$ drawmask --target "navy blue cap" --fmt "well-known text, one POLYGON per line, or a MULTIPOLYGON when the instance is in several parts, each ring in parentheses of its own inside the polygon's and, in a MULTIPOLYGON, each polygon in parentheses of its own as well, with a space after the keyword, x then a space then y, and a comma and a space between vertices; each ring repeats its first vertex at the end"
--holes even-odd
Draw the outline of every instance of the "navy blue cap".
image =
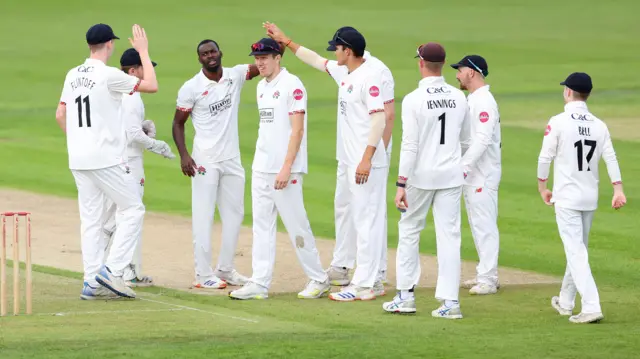
POLYGON ((338 29, 331 40, 328 42, 329 46, 328 45, 327 51, 336 51, 337 45, 341 45, 345 47, 349 48, 353 50, 357 53, 364 53, 366 46, 366 42, 364 36, 360 32, 355 29, 351 27, 343 27, 338 29))
MULTIPOLYGON (((142 65, 141 59, 139 54, 138 51, 133 48, 128 48, 122 55, 120 59, 120 65, 123 66, 131 66, 142 65)), ((152 61, 152 65, 155 67, 158 64, 152 61)))
POLYGON ((582 93, 589 94, 592 90, 593 87, 591 78, 588 74, 580 72, 574 72, 568 76, 566 80, 560 83, 560 85, 563 85, 577 92, 582 93))
POLYGON ((478 55, 468 55, 461 60, 457 63, 451 65, 452 68, 457 69, 460 67, 468 67, 481 74, 485 77, 487 77, 489 73, 488 70, 488 66, 486 60, 482 57, 478 55))
POLYGON ((89 45, 96 45, 104 43, 114 39, 120 39, 114 33, 112 29, 109 25, 100 23, 92 26, 86 33, 86 40, 89 45))
POLYGON ((249 56, 261 55, 272 54, 282 54, 282 50, 280 44, 274 40, 270 38, 262 38, 257 42, 251 45, 251 52, 249 56))

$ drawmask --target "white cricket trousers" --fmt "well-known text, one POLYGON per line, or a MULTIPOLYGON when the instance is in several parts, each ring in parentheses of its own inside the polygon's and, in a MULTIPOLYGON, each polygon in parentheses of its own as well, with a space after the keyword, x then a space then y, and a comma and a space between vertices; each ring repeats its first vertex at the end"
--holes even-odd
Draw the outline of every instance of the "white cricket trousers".
MULTIPOLYGON (((125 268, 123 276, 124 280, 142 279, 142 243, 143 241, 142 230, 134 251, 134 255, 131 264, 125 268)), ((116 228, 116 204, 107 198, 105 205, 105 216, 106 218, 103 229, 105 233, 107 245, 105 252, 105 256, 108 255, 112 242, 112 233, 114 233, 116 228)), ((140 184, 137 187, 141 200, 143 199, 144 193, 145 176, 142 156, 137 156, 135 157, 129 157, 128 164, 135 181, 140 184)))
POLYGON ((398 224, 399 234, 396 263, 397 283, 397 290, 409 290, 418 284, 421 274, 420 255, 419 251, 420 233, 425 227, 426 219, 429 209, 432 208, 436 236, 438 271, 437 284, 435 294, 437 300, 458 300, 461 270, 461 259, 460 255, 461 239, 461 214, 460 203, 462 192, 462 186, 447 189, 429 190, 420 189, 409 185, 406 189, 406 193, 408 205, 406 212, 402 214, 398 224))
POLYGON ((95 278, 104 263, 115 276, 123 276, 125 268, 129 266, 132 260, 135 247, 142 231, 145 208, 138 192, 139 183, 135 179, 128 166, 123 164, 102 169, 92 170, 72 170, 78 192, 78 199, 81 227, 81 234, 84 271, 84 280, 92 285, 97 285, 95 278), (108 256, 105 261, 106 244, 103 229, 105 217, 105 204, 108 199, 116 204, 116 220, 117 224, 108 256))
POLYGON ((303 176, 299 174, 292 174, 288 186, 281 190, 274 190, 276 174, 252 172, 252 181, 253 236, 252 259, 253 272, 251 281, 268 289, 271 285, 276 254, 277 215, 279 214, 295 249, 297 258, 304 272, 310 279, 320 282, 324 282, 329 278, 323 268, 303 202, 303 176))
POLYGON ((479 262, 476 268, 477 272, 477 282, 496 286, 498 282, 499 233, 497 222, 498 212, 498 190, 487 188, 485 187, 481 188, 465 185, 463 188, 465 204, 469 223, 477 252, 478 254, 479 262))
MULTIPOLYGON (((331 266, 353 269, 356 265, 357 246, 355 233, 353 232, 354 228, 348 225, 349 221, 347 217, 350 203, 346 198, 344 194, 348 187, 336 185, 335 202, 334 201, 335 210, 336 242, 331 266)), ((383 226, 381 234, 380 249, 380 262, 377 280, 386 280, 388 241, 387 206, 387 186, 389 171, 389 167, 378 169, 384 171, 383 188, 380 192, 380 204, 377 208, 376 218, 382 218, 383 226)), ((338 168, 338 179, 342 174, 340 165, 338 168)))
POLYGON ((244 216, 244 195, 245 173, 239 156, 235 158, 219 162, 213 162, 206 152, 195 149, 192 156, 198 168, 195 175, 192 179, 192 225, 196 279, 200 277, 205 278, 213 276, 211 244, 213 220, 216 204, 219 211, 222 227, 222 239, 218 261, 217 269, 224 271, 230 271, 234 269, 233 263, 241 226, 244 216))
POLYGON ((594 214, 594 211, 579 211, 561 207, 555 206, 556 218, 560 236, 563 242, 564 247, 567 260, 567 266, 560 293, 560 305, 566 309, 573 309, 575 305, 575 298, 577 293, 580 293, 582 300, 582 313, 600 313, 601 309, 598 291, 590 267, 588 259, 588 238, 594 214))
POLYGON ((368 288, 372 287, 379 278, 380 265, 382 256, 382 246, 384 242, 385 211, 386 201, 384 201, 386 187, 385 174, 389 170, 385 168, 372 168, 368 180, 365 184, 356 184, 355 179, 356 167, 350 168, 345 164, 339 163, 338 166, 335 199, 334 203, 335 209, 336 241, 333 258, 331 265, 338 267, 356 268, 350 284, 368 288))

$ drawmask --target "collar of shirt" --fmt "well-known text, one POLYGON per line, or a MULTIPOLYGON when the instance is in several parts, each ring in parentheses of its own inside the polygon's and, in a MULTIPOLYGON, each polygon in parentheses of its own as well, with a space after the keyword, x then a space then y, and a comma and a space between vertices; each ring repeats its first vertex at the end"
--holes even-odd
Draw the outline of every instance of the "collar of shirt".
POLYGON ((472 93, 471 92, 468 96, 468 98, 471 98, 475 96, 484 92, 489 92, 490 88, 490 85, 484 85, 472 93))
POLYGON ((574 110, 578 109, 588 111, 587 105, 586 102, 582 101, 572 101, 568 103, 564 107, 566 112, 571 112, 569 111, 574 110))
POLYGON ((224 84, 227 80, 229 75, 229 70, 223 68, 223 71, 222 76, 218 82, 211 80, 204 74, 204 70, 203 69, 198 73, 199 79, 200 82, 206 86, 211 85, 220 85, 224 84))
POLYGON ((444 83, 444 77, 442 76, 431 76, 423 78, 419 82, 419 87, 423 87, 428 86, 435 84, 439 84, 444 83))
POLYGON ((270 81, 267 81, 265 77, 264 82, 265 86, 269 87, 273 87, 277 85, 281 78, 282 79, 288 71, 283 67, 281 67, 280 71, 277 76, 270 81))
POLYGON ((95 65, 101 65, 106 66, 106 65, 103 61, 96 59, 87 58, 85 61, 85 64, 97 66, 95 65))
POLYGON ((363 57, 366 60, 370 58, 371 56, 370 52, 369 51, 365 51, 363 57))

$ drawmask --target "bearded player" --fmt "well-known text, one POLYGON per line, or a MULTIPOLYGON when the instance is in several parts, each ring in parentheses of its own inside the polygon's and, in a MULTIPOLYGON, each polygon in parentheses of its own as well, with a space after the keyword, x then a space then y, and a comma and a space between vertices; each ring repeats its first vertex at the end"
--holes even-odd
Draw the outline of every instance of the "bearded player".
POLYGON ((233 262, 241 225, 244 215, 244 193, 245 175, 240 156, 238 130, 238 113, 241 91, 246 81, 258 76, 259 72, 256 66, 247 64, 230 67, 223 67, 221 62, 223 54, 216 41, 207 39, 200 42, 197 47, 198 60, 203 67, 192 78, 185 82, 178 92, 176 109, 173 122, 173 137, 181 159, 181 167, 184 175, 191 177, 192 185, 192 235, 194 248, 195 270, 195 288, 222 289, 229 285, 245 285, 247 278, 235 271, 233 262), (212 269, 211 235, 214 212, 217 204, 222 224, 222 241, 216 271, 212 269), (195 134, 192 153, 188 151, 185 142, 185 124, 189 117, 192 118, 195 134))

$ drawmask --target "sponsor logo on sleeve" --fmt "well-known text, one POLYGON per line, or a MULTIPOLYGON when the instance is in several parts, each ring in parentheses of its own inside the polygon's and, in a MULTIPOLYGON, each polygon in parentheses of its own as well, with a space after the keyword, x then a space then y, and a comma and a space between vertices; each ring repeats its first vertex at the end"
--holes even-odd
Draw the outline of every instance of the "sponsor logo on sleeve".
POLYGON ((481 123, 485 123, 489 121, 489 113, 484 111, 479 114, 479 119, 481 123))
POLYGON ((302 90, 301 89, 297 89, 293 91, 293 96, 295 100, 301 100, 303 98, 304 94, 302 90))
POLYGON ((370 96, 374 97, 378 97, 380 93, 380 91, 378 87, 376 86, 372 86, 369 88, 369 92, 370 96))
POLYGON ((544 136, 547 136, 551 131, 551 126, 549 125, 547 125, 545 129, 544 136))

